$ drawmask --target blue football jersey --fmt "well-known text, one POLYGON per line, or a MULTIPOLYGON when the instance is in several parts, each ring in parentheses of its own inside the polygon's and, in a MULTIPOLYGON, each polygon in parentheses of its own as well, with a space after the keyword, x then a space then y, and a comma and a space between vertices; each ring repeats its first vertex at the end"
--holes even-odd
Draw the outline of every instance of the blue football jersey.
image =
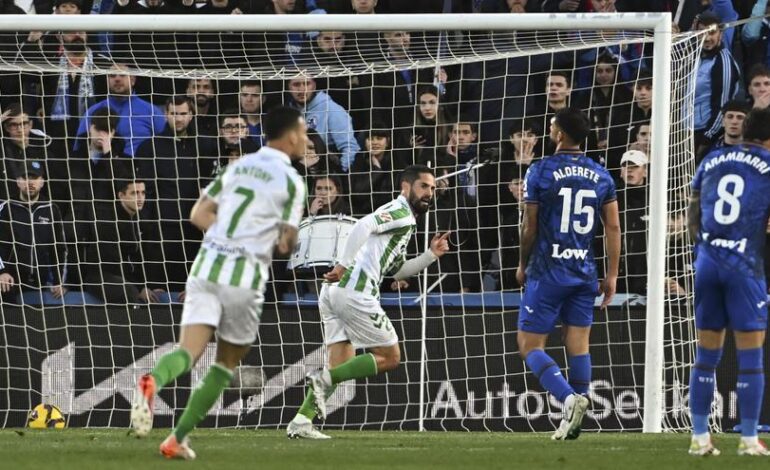
POLYGON ((705 253, 726 269, 752 273, 757 277, 764 276, 764 249, 766 228, 770 211, 770 151, 758 145, 744 144, 719 149, 707 155, 698 167, 692 183, 692 190, 700 192, 701 214, 698 253, 705 253))
POLYGON ((527 269, 527 278, 568 286, 597 281, 597 272, 593 250, 594 233, 601 219, 602 209, 605 204, 616 200, 615 184, 607 170, 580 152, 559 152, 536 163, 529 168, 525 178, 525 201, 529 204, 538 204, 538 236, 527 269))

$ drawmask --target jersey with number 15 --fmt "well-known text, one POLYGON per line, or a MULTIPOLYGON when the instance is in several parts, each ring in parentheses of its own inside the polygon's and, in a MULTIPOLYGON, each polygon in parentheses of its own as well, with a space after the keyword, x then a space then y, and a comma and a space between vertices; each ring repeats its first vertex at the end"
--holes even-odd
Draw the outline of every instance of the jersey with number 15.
POLYGON ((191 271, 191 276, 221 284, 254 289, 260 289, 266 282, 274 249, 280 235, 282 225, 298 227, 303 214, 306 189, 302 178, 292 166, 289 157, 284 153, 269 147, 262 147, 258 152, 246 155, 230 165, 210 184, 202 192, 217 203, 217 214, 215 223, 207 231, 191 271))
POLYGON ((605 204, 616 200, 615 183, 605 168, 578 151, 563 151, 543 159, 530 167, 525 178, 525 203, 538 205, 538 219, 537 240, 526 271, 528 279, 547 281, 552 284, 571 286, 597 281, 597 272, 593 251, 594 236, 605 204))
POLYGON ((744 144, 718 149, 707 155, 698 167, 692 183, 693 190, 700 192, 701 219, 697 254, 705 253, 725 269, 752 274, 757 277, 764 277, 764 251, 766 227, 770 213, 770 151, 758 145, 744 144))

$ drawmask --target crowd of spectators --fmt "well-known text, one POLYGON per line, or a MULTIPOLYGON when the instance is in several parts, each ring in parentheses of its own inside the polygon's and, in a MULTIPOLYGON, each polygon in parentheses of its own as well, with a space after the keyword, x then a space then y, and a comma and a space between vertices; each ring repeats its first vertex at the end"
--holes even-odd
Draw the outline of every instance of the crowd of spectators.
MULTIPOLYGON (((617 181, 623 231, 622 292, 645 295, 647 270, 648 170, 656 161, 650 150, 652 95, 654 85, 649 48, 633 44, 478 61, 438 68, 393 67, 392 71, 320 78, 301 76, 287 80, 184 79, 132 74, 133 67, 199 66, 201 58, 212 58, 213 66, 229 64, 226 50, 204 51, 209 45, 184 34, 57 33, 48 31, 16 34, 17 44, 0 46, 0 57, 41 58, 60 67, 60 73, 1 72, 0 293, 5 301, 18 301, 20 291, 34 291, 51 303, 66 297, 68 291, 91 294, 93 301, 115 303, 154 302, 178 299, 203 235, 186 220, 201 188, 228 163, 263 146, 261 115, 272 106, 284 103, 302 110, 311 132, 307 154, 295 164, 308 185, 307 217, 341 214, 358 218, 394 198, 400 170, 413 163, 430 164, 440 178, 430 230, 451 230, 452 255, 440 259, 441 292, 473 292, 517 289, 515 275, 524 176, 529 165, 555 150, 548 136, 552 114, 568 106, 585 110, 595 127, 584 145, 588 156, 605 164, 617 181), (191 53, 166 55, 168 45, 191 53), (92 72, 96 66, 110 68, 106 76, 92 72)), ((676 11, 677 1, 595 0, 207 0, 16 0, 1 0, 0 13, 55 14, 360 14, 427 13, 676 11)), ((741 122, 750 108, 770 106, 770 21, 760 18, 737 28, 713 29, 706 33, 693 93, 696 160, 711 149, 740 142, 741 122)), ((269 33, 242 45, 247 54, 268 54, 273 65, 294 63, 304 54, 322 66, 361 60, 359 43, 377 43, 383 60, 396 64, 424 53, 426 33, 403 31, 351 34, 333 30, 311 33, 269 33)), ((705 29, 749 16, 765 16, 768 0, 685 0, 678 30, 705 29)), ((687 294, 687 262, 671 262, 666 284, 669 295, 687 294)), ((293 290, 284 259, 273 265, 273 296, 293 290)), ((493 35, 464 37, 459 32, 453 41, 494 41, 493 35)), ((671 210, 670 228, 683 227, 683 212, 671 210)), ((685 207, 674 190, 672 208, 685 207)), ((671 237, 670 243, 685 245, 684 239, 671 237)), ((671 182, 678 188, 686 186, 686 180, 671 182)))

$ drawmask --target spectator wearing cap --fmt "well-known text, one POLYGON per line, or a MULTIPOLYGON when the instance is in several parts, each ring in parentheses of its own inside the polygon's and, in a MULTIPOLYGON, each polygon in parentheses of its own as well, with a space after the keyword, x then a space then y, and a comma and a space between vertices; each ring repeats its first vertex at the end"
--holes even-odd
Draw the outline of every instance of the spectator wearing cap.
POLYGON ((16 190, 8 201, 0 201, 0 293, 8 300, 15 293, 26 291, 48 291, 54 298, 59 299, 66 293, 65 282, 67 267, 67 247, 62 216, 57 206, 45 197, 44 164, 39 161, 28 160, 15 165, 16 190))
MULTIPOLYGON (((10 194, 15 191, 12 184, 14 177, 12 165, 22 163, 28 160, 44 161, 48 155, 47 148, 51 140, 47 135, 40 131, 32 128, 33 124, 29 113, 16 103, 5 109, 0 118, 2 140, 0 158, 0 170, 4 179, 0 183, 0 198, 7 199, 10 194)), ((66 174, 61 176, 59 171, 52 172, 58 177, 66 178, 66 174)))
POLYGON ((745 101, 739 100, 730 100, 722 107, 722 125, 723 131, 722 135, 714 144, 708 152, 724 147, 738 145, 743 141, 743 123, 747 115, 751 108, 745 101))
POLYGON ((289 104, 302 112, 308 128, 313 129, 320 135, 327 147, 340 153, 341 157, 340 161, 343 171, 348 171, 351 167, 360 148, 355 138, 351 117, 345 109, 331 99, 326 92, 317 90, 316 79, 301 77, 292 79, 287 83, 289 94, 289 104))
POLYGON ((739 92, 740 84, 740 70, 729 50, 724 47, 722 40, 722 31, 719 27, 720 20, 715 14, 706 12, 700 15, 696 21, 696 29, 701 30, 708 30, 705 36, 696 78, 694 102, 694 122, 696 157, 702 157, 707 150, 718 137, 722 127, 722 108, 726 102, 736 97, 739 92))
POLYGON ((627 281, 625 286, 618 286, 625 289, 630 293, 643 294, 646 290, 646 280, 647 264, 646 260, 648 217, 648 191, 647 176, 649 161, 648 157, 642 152, 638 150, 628 150, 622 156, 620 162, 620 174, 622 183, 619 187, 618 194, 618 199, 621 216, 621 232, 623 236, 621 266, 625 273, 627 281))
POLYGON ((651 75, 645 72, 641 72, 633 87, 633 103, 619 104, 613 108, 610 117, 611 128, 608 135, 607 156, 607 167, 615 178, 619 177, 620 160, 623 154, 627 149, 629 144, 633 142, 634 137, 632 133, 636 126, 650 122, 652 110, 652 97, 653 83, 651 75))
POLYGON ((107 109, 109 113, 119 117, 116 129, 116 135, 126 141, 125 150, 126 155, 133 157, 138 147, 147 139, 162 132, 166 124, 165 118, 161 109, 133 93, 136 80, 136 76, 129 74, 127 65, 115 63, 112 67, 108 77, 109 94, 106 99, 97 103, 90 107, 81 121, 77 133, 80 138, 75 144, 73 149, 76 151, 85 145, 82 138, 86 137, 90 126, 91 115, 101 109, 107 109))

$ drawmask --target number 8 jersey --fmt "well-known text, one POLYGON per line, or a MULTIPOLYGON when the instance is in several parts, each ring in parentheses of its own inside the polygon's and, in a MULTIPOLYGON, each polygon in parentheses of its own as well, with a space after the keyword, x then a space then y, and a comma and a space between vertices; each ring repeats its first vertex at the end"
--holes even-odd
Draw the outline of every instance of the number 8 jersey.
POLYGON ((568 286, 597 281, 597 272, 593 251, 594 234, 605 204, 616 200, 615 184, 606 169, 587 157, 581 152, 563 151, 539 161, 530 167, 525 178, 525 203, 538 205, 538 231, 537 240, 526 272, 528 279, 543 280, 553 284, 568 286))
POLYGON ((291 164, 289 157, 281 151, 265 146, 255 153, 245 155, 227 167, 202 192, 217 203, 217 215, 215 223, 207 231, 191 271, 191 276, 220 284, 257 290, 264 286, 268 275, 273 253, 282 225, 298 226, 303 214, 306 189, 303 180, 291 164))
POLYGON ((752 274, 757 277, 764 277, 764 255, 765 235, 770 209, 770 152, 759 145, 743 144, 719 149, 707 155, 698 167, 692 183, 692 190, 700 193, 701 220, 697 246, 698 254, 705 253, 724 269, 752 274))

